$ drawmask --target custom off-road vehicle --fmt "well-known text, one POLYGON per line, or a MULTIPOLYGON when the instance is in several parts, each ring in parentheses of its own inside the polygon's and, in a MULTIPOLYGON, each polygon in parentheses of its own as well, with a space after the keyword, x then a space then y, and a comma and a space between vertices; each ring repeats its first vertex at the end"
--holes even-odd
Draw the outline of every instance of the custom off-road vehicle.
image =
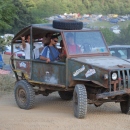
POLYGON ((15 89, 14 90, 16 102, 19 107, 23 109, 31 109, 34 105, 35 95, 42 94, 46 96, 53 92, 58 91, 60 97, 64 100, 71 100, 73 97, 73 104, 74 116, 78 118, 84 118, 87 113, 87 104, 93 104, 97 107, 101 105, 106 102, 116 102, 120 103, 121 112, 127 114, 129 110, 130 106, 130 63, 124 60, 118 58, 111 55, 102 34, 99 30, 90 30, 82 28, 83 27, 83 23, 79 21, 69 20, 54 20, 52 24, 34 24, 27 27, 22 30, 17 34, 15 36, 12 41, 12 54, 13 52, 13 45, 16 43, 21 43, 21 36, 31 35, 30 50, 30 59, 19 59, 12 55, 11 59, 11 63, 16 79, 15 89), (46 61, 34 59, 33 55, 33 42, 39 42, 39 38, 40 39, 48 33, 60 34, 59 39, 59 43, 62 39, 65 48, 66 56, 65 60, 61 59, 53 62, 46 63, 46 61), (74 42, 76 45, 76 51, 74 52, 69 48, 69 44, 67 38, 68 33, 73 34, 74 42))

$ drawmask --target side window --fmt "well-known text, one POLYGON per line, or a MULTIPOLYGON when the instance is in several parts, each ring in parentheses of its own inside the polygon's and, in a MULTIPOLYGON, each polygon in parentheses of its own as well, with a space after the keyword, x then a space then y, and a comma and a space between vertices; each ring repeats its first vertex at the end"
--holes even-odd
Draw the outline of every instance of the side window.
POLYGON ((113 49, 115 50, 110 50, 111 55, 114 56, 124 59, 127 59, 127 50, 125 49, 121 49, 117 50, 119 49, 113 49))
POLYGON ((127 51, 127 57, 128 55, 127 59, 130 59, 130 47, 127 51))
POLYGON ((122 59, 127 59, 127 50, 123 49, 125 50, 118 50, 118 51, 120 54, 122 59))

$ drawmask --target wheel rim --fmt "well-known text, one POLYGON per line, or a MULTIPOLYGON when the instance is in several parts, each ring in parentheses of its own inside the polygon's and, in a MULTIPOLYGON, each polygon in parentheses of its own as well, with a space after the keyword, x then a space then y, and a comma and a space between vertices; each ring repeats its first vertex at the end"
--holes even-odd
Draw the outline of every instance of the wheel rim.
POLYGON ((25 103, 27 98, 26 95, 26 93, 24 89, 19 89, 18 92, 18 98, 21 103, 25 103))

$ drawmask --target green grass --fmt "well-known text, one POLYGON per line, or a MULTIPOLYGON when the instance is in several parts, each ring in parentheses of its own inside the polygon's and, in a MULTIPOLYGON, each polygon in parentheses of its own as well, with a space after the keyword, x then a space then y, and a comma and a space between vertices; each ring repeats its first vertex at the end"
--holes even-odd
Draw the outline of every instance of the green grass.
POLYGON ((96 27, 101 28, 109 28, 116 25, 119 25, 119 28, 122 29, 127 28, 130 23, 130 20, 128 20, 124 22, 118 22, 117 24, 108 22, 109 21, 98 21, 92 22, 88 22, 89 24, 88 23, 87 27, 96 28, 96 27))

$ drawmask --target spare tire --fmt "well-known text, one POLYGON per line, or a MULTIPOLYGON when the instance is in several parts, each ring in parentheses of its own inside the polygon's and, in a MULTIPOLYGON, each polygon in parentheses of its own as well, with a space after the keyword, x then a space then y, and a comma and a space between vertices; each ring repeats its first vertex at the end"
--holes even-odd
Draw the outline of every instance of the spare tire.
POLYGON ((53 20, 53 28, 59 29, 70 30, 81 30, 83 27, 83 22, 78 21, 74 20, 65 20, 67 19, 63 20, 64 19, 60 20, 53 20))

